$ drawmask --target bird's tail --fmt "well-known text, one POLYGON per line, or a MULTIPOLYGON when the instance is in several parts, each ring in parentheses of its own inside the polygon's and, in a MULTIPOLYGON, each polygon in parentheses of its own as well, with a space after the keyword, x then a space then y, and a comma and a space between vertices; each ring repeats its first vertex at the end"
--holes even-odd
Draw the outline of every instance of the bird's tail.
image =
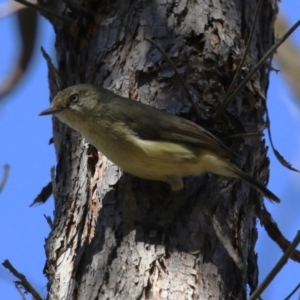
POLYGON ((257 181, 252 177, 245 173, 235 166, 229 162, 226 158, 222 157, 211 151, 207 151, 203 154, 205 155, 199 156, 199 162, 203 170, 217 174, 223 176, 241 178, 245 180, 249 183, 271 201, 278 203, 280 202, 280 199, 263 185, 257 181))
POLYGON ((236 175, 236 177, 239 177, 245 180, 255 188, 259 191, 267 198, 272 202, 280 203, 280 199, 273 193, 262 184, 257 181, 252 177, 245 173, 239 169, 232 165, 231 166, 235 168, 234 169, 233 171, 236 175))

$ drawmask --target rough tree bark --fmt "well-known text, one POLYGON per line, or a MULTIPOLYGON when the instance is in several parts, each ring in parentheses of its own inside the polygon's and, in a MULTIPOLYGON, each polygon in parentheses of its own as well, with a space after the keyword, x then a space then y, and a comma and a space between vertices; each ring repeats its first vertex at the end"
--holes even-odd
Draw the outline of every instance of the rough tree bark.
MULTIPOLYGON (((258 268, 254 248, 257 237, 255 210, 255 205, 260 205, 261 195, 243 181, 206 174, 196 178, 185 178, 185 189, 177 193, 171 193, 167 184, 143 180, 124 173, 82 139, 80 135, 54 119, 54 141, 57 157, 56 173, 53 179, 55 203, 54 227, 46 243, 47 262, 44 271, 49 280, 48 299, 246 299, 247 285, 254 290, 258 279, 258 268)), ((154 39, 172 60, 187 84, 200 111, 201 117, 199 124, 209 129, 242 157, 236 164, 262 182, 267 182, 269 161, 266 157, 265 142, 258 136, 249 138, 222 139, 231 135, 248 132, 261 132, 264 124, 264 107, 262 97, 266 91, 268 83, 268 69, 262 69, 216 124, 210 118, 215 114, 223 99, 237 64, 243 53, 253 19, 256 3, 250 0, 218 1, 133 0, 129 1, 80 1, 79 7, 66 6, 67 1, 47 1, 48 7, 75 20, 71 26, 56 20, 52 21, 56 34, 56 45, 58 69, 67 86, 85 82, 101 85, 119 94, 193 120, 197 119, 184 91, 172 69, 157 49, 143 38, 154 39)), ((277 10, 276 1, 265 1, 262 8, 263 16, 258 23, 244 72, 257 62, 273 42, 273 23, 277 10)), ((52 97, 57 91, 53 77, 50 72, 50 87, 52 97)))

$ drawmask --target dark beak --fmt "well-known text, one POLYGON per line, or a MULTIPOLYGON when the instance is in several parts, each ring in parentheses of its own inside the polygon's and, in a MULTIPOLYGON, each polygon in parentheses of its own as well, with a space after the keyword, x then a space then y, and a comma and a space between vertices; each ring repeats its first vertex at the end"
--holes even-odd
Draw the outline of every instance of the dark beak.
POLYGON ((41 116, 48 115, 52 115, 62 111, 65 107, 53 107, 49 108, 45 110, 44 110, 38 115, 41 116))

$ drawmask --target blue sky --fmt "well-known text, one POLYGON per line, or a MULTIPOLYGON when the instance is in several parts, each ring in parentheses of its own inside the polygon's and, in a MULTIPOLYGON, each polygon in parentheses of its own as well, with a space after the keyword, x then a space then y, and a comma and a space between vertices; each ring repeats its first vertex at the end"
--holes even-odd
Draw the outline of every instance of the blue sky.
MULTIPOLYGON (((14 91, 0 105, 0 136, 1 140, 0 155, 0 178, 2 178, 2 165, 8 163, 11 167, 9 177, 6 185, 0 196, 1 207, 0 216, 0 262, 7 258, 21 272, 23 272, 41 294, 46 296, 46 280, 43 274, 43 269, 45 261, 44 242, 49 233, 49 227, 42 214, 53 216, 53 201, 52 197, 45 205, 29 208, 29 206, 40 191, 50 180, 50 168, 56 164, 53 146, 49 146, 48 142, 52 134, 51 118, 44 118, 38 117, 38 113, 49 106, 49 96, 46 64, 39 50, 40 46, 44 47, 49 54, 54 58, 54 34, 48 22, 40 18, 39 29, 39 40, 34 59, 26 76, 14 91)), ((300 158, 299 154, 300 144, 299 134, 300 126, 300 108, 293 94, 282 77, 272 72, 268 99, 274 143, 287 160, 300 170, 300 158)), ((282 167, 274 158, 270 150, 269 155, 271 159, 271 175, 268 187, 282 199, 281 205, 266 204, 284 234, 291 241, 300 227, 300 174, 294 173, 282 167)), ((0 20, 0 40, 2 44, 0 48, 0 84, 13 66, 18 54, 18 42, 15 36, 14 17, 0 20)), ((290 261, 264 294, 264 299, 283 299, 300 281, 300 265, 290 261)), ((276 244, 270 240, 262 227, 258 223, 259 237, 256 249, 258 253, 260 270, 260 281, 264 278, 282 255, 276 244)), ((0 264, 0 299, 21 299, 12 282, 15 278, 5 269, 0 264)), ((290 0, 281 2, 281 7, 291 24, 297 21, 300 17, 300 3, 290 0)), ((300 44, 300 29, 291 37, 300 44)), ((295 295, 292 299, 298 299, 295 295)))

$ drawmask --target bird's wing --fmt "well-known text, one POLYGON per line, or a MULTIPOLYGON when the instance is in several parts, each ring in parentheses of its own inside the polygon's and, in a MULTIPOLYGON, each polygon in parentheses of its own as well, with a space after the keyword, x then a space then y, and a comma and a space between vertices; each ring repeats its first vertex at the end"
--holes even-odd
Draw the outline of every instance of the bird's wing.
POLYGON ((172 141, 185 144, 187 143, 193 146, 198 146, 199 148, 208 149, 219 154, 219 155, 227 157, 235 157, 237 156, 232 150, 227 147, 216 137, 200 126, 190 121, 180 117, 172 115, 141 103, 131 100, 123 98, 123 101, 118 99, 119 110, 122 110, 124 120, 129 129, 142 139, 156 141, 163 140, 172 141), (130 105, 123 105, 124 101, 130 101, 130 105))

